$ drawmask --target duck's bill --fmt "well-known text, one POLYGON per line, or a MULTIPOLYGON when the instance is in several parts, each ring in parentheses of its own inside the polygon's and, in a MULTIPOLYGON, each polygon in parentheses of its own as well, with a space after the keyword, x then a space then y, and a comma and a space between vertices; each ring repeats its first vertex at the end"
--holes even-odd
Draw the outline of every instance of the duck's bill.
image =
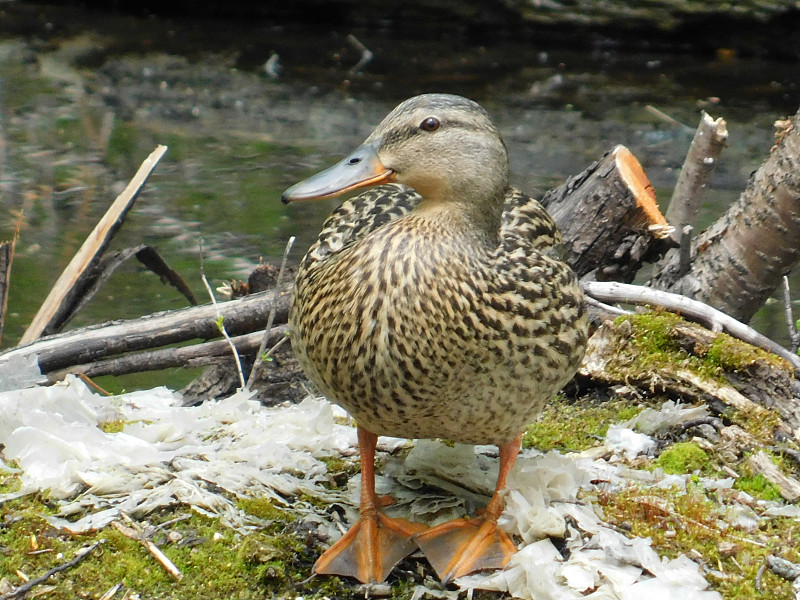
POLYGON ((335 165, 296 184, 285 191, 281 198, 284 203, 333 197, 360 188, 394 181, 395 173, 383 165, 377 155, 377 144, 370 143, 361 145, 353 152, 335 165))

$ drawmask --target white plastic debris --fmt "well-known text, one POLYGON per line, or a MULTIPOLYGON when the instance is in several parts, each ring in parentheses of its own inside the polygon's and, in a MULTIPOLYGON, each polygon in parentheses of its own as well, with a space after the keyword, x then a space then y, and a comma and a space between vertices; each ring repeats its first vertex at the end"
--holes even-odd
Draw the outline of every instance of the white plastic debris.
POLYGON ((654 440, 645 434, 638 433, 627 427, 619 425, 613 425, 609 427, 606 437, 606 446, 617 454, 621 455, 630 460, 640 455, 652 455, 656 448, 656 444, 654 440))
POLYGON ((43 376, 39 367, 37 358, 35 354, 25 355, 16 353, 7 358, 0 359, 0 392, 17 390, 38 385, 46 382, 47 378, 43 376))
MULTIPOLYGON (((353 516, 358 500, 358 477, 350 479, 348 490, 331 490, 325 485, 327 469, 320 459, 328 455, 355 457, 357 450, 355 429, 335 421, 333 408, 326 401, 308 398, 299 404, 266 409, 242 391, 225 400, 207 402, 195 408, 182 407, 179 395, 163 387, 106 398, 92 393, 79 379, 71 378, 53 387, 29 387, 0 393, 0 444, 4 445, 1 460, 17 462, 23 471, 23 492, 49 489, 52 497, 63 498, 59 516, 47 518, 52 525, 77 532, 103 527, 124 511, 137 516, 180 501, 243 532, 257 525, 235 508, 231 496, 265 496, 279 503, 302 493, 347 507, 353 516), (98 425, 114 420, 126 423, 122 433, 105 433, 98 425)), ((663 561, 643 538, 630 539, 606 527, 590 505, 576 501, 579 490, 595 480, 617 487, 634 477, 652 486, 667 482, 668 477, 578 455, 524 451, 510 476, 505 509, 499 525, 523 542, 505 570, 457 579, 460 589, 503 590, 517 598, 619 600, 659 599, 716 600, 721 596, 708 590, 698 566, 686 557, 663 561), (562 538, 563 555, 550 538, 562 538)), ((377 480, 379 493, 389 493, 398 501, 388 509, 401 515, 433 524, 484 507, 493 490, 497 473, 496 449, 418 441, 405 461, 390 455, 377 480)), ((608 446, 627 458, 654 451, 652 439, 625 426, 611 427, 608 446)), ((322 534, 333 538, 339 533, 324 513, 308 505, 302 517, 319 525, 322 534)), ((458 593, 417 588, 413 597, 455 598, 458 593)), ((406 441, 381 438, 380 449, 397 448, 406 441)))
POLYGON ((634 417, 620 425, 631 429, 635 429, 641 433, 651 435, 671 430, 677 426, 699 418, 709 416, 707 405, 702 405, 694 407, 684 407, 683 404, 669 400, 664 402, 661 409, 646 408, 634 417))

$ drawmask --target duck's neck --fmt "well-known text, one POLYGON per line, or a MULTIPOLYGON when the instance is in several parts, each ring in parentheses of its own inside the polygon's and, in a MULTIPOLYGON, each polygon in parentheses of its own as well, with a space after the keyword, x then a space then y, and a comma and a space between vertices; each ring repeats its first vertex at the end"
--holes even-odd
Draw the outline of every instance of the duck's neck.
POLYGON ((505 194, 503 192, 498 197, 477 202, 451 199, 428 199, 424 197, 417 209, 418 214, 424 218, 434 221, 445 231, 468 235, 475 238, 476 242, 492 247, 496 246, 498 242, 505 194))

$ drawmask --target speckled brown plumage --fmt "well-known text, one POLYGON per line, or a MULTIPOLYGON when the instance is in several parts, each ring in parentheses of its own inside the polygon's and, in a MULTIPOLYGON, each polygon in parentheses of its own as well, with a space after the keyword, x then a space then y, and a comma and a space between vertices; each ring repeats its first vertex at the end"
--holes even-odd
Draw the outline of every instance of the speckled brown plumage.
POLYGON ((587 336, 582 293, 572 270, 559 259, 560 233, 541 205, 508 185, 508 156, 499 133, 486 112, 476 103, 456 96, 429 94, 407 100, 390 113, 362 145, 337 165, 290 188, 284 195, 285 202, 327 197, 358 188, 379 185, 346 202, 332 213, 298 269, 290 318, 293 348, 308 376, 328 398, 344 407, 357 420, 362 458, 362 497, 359 521, 315 563, 315 573, 353 576, 365 582, 383 580, 398 560, 419 546, 445 583, 468 572, 504 566, 516 549, 508 536, 497 528, 506 477, 514 463, 523 429, 574 374, 582 358, 587 336), (492 443, 500 446, 500 470, 495 494, 481 517, 453 521, 430 529, 384 515, 374 489, 373 457, 377 435, 417 438, 443 438, 466 443, 492 443))
POLYGON ((362 426, 379 435, 419 438, 442 437, 466 443, 505 443, 523 428, 573 375, 581 359, 585 340, 582 297, 573 272, 549 253, 560 240, 554 224, 539 203, 513 189, 507 192, 499 238, 491 248, 462 221, 445 211, 413 212, 421 197, 406 187, 394 184, 372 189, 338 208, 326 222, 319 237, 302 262, 297 278, 290 323, 295 350, 309 376, 326 396, 343 406, 362 426))

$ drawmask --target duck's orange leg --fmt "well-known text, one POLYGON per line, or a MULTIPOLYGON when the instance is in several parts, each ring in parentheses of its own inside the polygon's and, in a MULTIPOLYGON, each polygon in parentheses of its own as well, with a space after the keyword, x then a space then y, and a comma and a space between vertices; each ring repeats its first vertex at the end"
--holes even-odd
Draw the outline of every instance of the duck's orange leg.
POLYGON ((360 518, 343 537, 327 550, 315 563, 314 572, 318 574, 333 574, 356 578, 363 583, 382 582, 398 562, 417 548, 411 537, 425 530, 427 526, 402 519, 389 518, 379 509, 388 503, 376 496, 375 487, 374 461, 377 435, 359 427, 358 436, 361 461, 361 487, 360 518))
POLYGON ((478 517, 470 519, 464 518, 456 519, 431 528, 424 532, 416 535, 414 539, 433 567, 445 586, 454 579, 479 570, 503 568, 517 549, 507 534, 497 527, 497 521, 503 511, 504 503, 501 493, 506 485, 506 478, 515 462, 521 446, 521 433, 514 440, 500 447, 500 467, 495 492, 487 507, 478 517))

